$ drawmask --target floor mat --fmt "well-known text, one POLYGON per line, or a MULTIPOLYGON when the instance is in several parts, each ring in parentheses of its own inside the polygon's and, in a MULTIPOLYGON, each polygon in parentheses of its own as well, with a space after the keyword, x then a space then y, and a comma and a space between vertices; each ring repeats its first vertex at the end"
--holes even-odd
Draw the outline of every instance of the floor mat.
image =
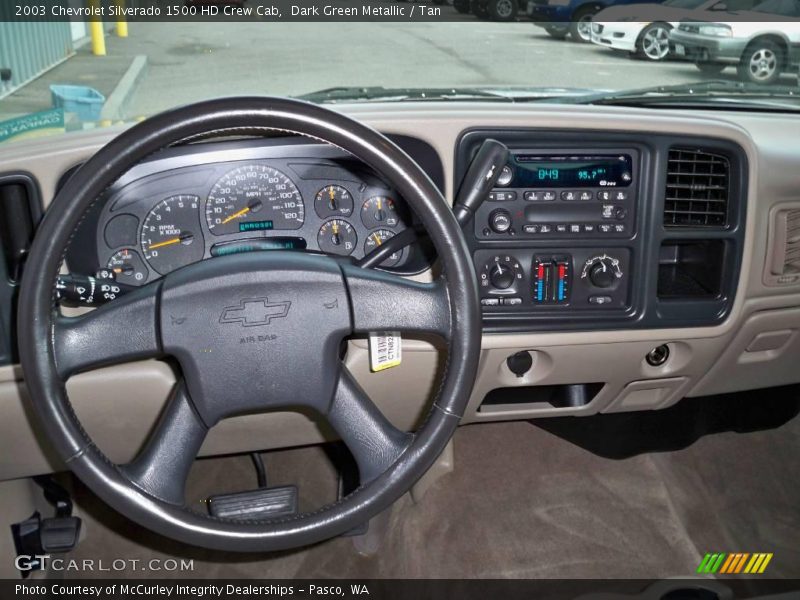
MULTIPOLYGON (((388 533, 379 552, 368 558, 357 553, 350 538, 340 538, 297 551, 266 555, 240 555, 189 548, 146 531, 117 516, 86 490, 78 490, 76 500, 84 515, 87 536, 70 557, 91 559, 181 557, 194 559, 194 573, 160 572, 158 577, 320 577, 394 578, 423 577, 659 578, 692 575, 705 552, 775 552, 770 575, 800 577, 800 559, 796 542, 800 537, 800 483, 796 476, 800 420, 796 418, 779 429, 745 434, 725 433, 706 436, 684 450, 635 456, 621 460, 602 458, 526 422, 484 424, 461 427, 455 437, 455 471, 438 481, 417 505, 404 497, 391 511, 388 533)), ((332 499, 337 482, 319 447, 265 454, 272 484, 298 482, 305 507, 332 499)), ((211 492, 253 488, 256 479, 248 456, 197 461, 189 486, 198 499, 211 492)), ((152 576, 133 570, 119 575, 152 576)))

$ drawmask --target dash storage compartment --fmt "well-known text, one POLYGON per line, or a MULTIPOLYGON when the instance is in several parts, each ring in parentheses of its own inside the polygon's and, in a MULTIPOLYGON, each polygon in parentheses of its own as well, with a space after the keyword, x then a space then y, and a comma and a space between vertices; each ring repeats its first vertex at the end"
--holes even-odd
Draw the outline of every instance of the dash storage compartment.
POLYGON ((504 387, 493 389, 486 394, 478 409, 478 413, 489 414, 498 414, 509 411, 516 411, 526 409, 549 408, 577 408, 588 405, 597 395, 604 386, 604 383, 584 383, 579 384, 544 385, 536 386, 504 387))

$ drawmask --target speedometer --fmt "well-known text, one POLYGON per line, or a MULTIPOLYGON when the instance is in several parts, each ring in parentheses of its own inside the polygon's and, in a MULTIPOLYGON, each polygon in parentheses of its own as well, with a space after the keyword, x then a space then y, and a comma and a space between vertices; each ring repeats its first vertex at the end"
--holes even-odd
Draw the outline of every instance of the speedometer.
POLYGON ((206 219, 210 231, 217 235, 273 230, 288 230, 299 229, 304 224, 304 204, 299 191, 290 178, 283 173, 271 167, 255 164, 236 168, 223 175, 214 185, 209 195, 206 205, 206 219))

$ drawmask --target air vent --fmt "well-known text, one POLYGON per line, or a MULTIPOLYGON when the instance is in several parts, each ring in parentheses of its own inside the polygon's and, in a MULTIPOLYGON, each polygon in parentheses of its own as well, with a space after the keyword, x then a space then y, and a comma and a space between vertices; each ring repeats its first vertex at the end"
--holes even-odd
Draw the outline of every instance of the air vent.
POLYGON ((727 214, 729 190, 730 163, 726 157, 698 150, 673 148, 669 150, 664 215, 664 226, 669 227, 724 227, 727 223, 727 214))
POLYGON ((770 241, 771 256, 769 274, 765 274, 767 282, 774 285, 779 284, 797 283, 800 279, 800 206, 790 208, 781 208, 774 213, 770 241))

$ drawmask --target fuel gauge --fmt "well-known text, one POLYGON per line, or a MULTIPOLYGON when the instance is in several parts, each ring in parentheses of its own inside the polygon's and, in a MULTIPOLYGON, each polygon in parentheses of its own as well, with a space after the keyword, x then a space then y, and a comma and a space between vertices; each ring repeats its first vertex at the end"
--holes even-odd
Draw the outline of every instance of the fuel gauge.
POLYGON ((318 233, 317 241, 321 251, 326 253, 346 256, 352 253, 356 246, 357 242, 357 235, 351 224, 342 219, 333 219, 323 224, 318 233))
POLYGON ((116 281, 132 285, 141 285, 147 278, 147 268, 137 251, 129 248, 123 248, 112 255, 107 264, 107 268, 115 274, 116 281))

